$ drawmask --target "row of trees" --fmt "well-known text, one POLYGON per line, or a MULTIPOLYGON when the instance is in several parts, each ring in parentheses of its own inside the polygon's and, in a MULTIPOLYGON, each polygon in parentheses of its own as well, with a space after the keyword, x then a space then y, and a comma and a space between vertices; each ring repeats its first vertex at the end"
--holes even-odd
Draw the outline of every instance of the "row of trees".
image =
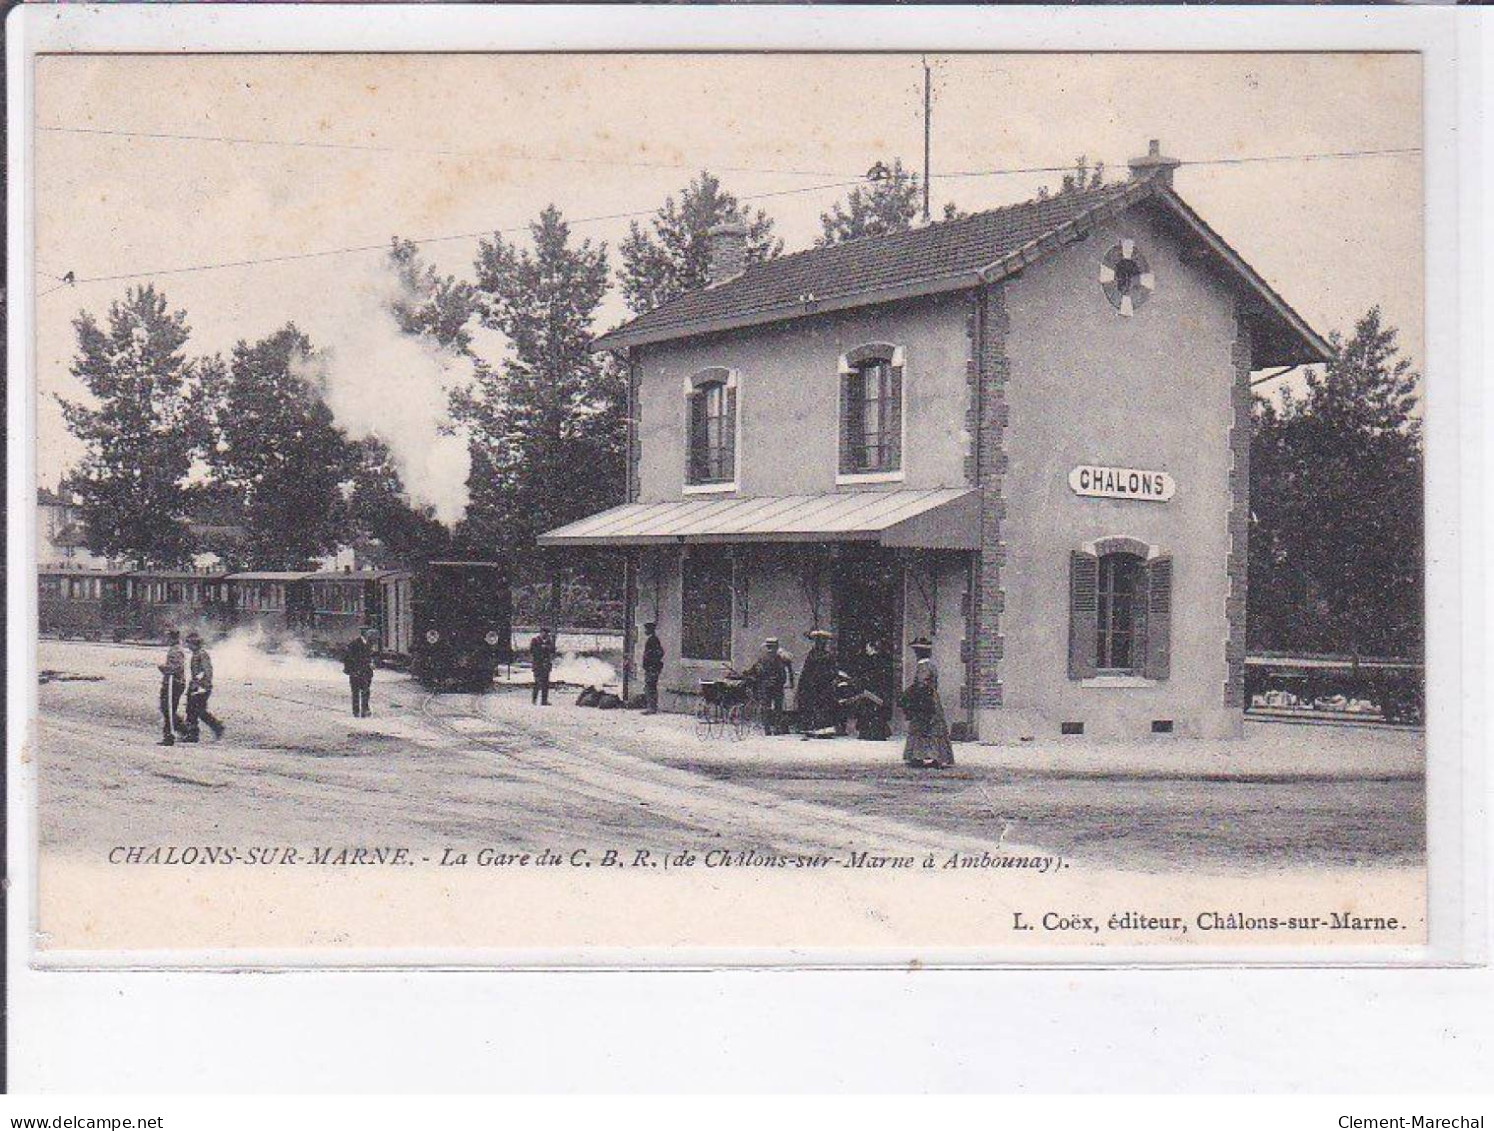
MULTIPOLYGON (((87 401, 61 398, 65 421, 86 452, 64 485, 79 501, 92 551, 153 566, 180 566, 204 550, 251 568, 298 568, 344 544, 373 540, 390 559, 412 561, 450 552, 497 554, 533 569, 535 534, 620 500, 625 379, 616 361, 589 352, 597 315, 612 279, 606 246, 574 238, 560 211, 551 206, 531 225, 527 247, 496 236, 480 242, 470 282, 434 270, 411 241, 393 240, 387 264, 400 283, 388 312, 401 330, 471 359, 475 379, 452 397, 450 426, 467 437, 471 459, 468 514, 452 531, 410 502, 389 447, 374 437, 351 438, 339 426, 311 374, 316 345, 292 323, 260 340, 238 342, 228 358, 192 356, 188 320, 153 284, 131 289, 101 319, 85 310, 75 322, 78 348, 70 370, 91 395, 87 401), (472 330, 478 323, 502 335, 509 347, 498 360, 476 355, 472 330)), ((710 228, 734 216, 749 223, 749 260, 776 258, 783 247, 766 212, 748 210, 706 170, 622 241, 618 281, 628 307, 637 314, 707 282, 710 228)), ((865 183, 822 217, 826 243, 909 226, 915 218, 918 178, 897 163, 874 167, 865 183)))
MULTIPOLYGON (((452 552, 500 556, 517 564, 517 579, 552 580, 534 546, 537 533, 622 501, 625 384, 619 365, 588 350, 612 275, 607 246, 575 237, 557 208, 543 211, 522 244, 496 236, 479 244, 471 282, 435 271, 411 242, 394 240, 387 263, 401 284, 388 312, 400 329, 471 359, 475 379, 452 397, 450 426, 466 437, 471 458, 468 513, 453 531, 410 503, 387 445, 345 435, 307 371, 316 346, 294 324, 233 348, 228 359, 190 356, 188 319, 151 285, 132 290, 100 320, 80 314, 73 371, 95 403, 64 401, 65 418, 87 453, 66 484, 79 497, 92 550, 153 565, 179 565, 206 549, 248 566, 294 568, 343 544, 371 538, 394 560, 411 561, 452 552), (502 335, 508 347, 499 359, 476 355, 472 330, 479 324, 502 335), (219 544, 213 529, 240 525, 248 540, 219 544), (208 533, 193 537, 186 516, 206 517, 208 533)), ((1398 351, 1395 334, 1375 308, 1363 317, 1327 367, 1307 372, 1304 393, 1256 398, 1252 455, 1250 646, 1256 649, 1406 654, 1419 651, 1422 631, 1422 448, 1416 396, 1418 377, 1398 351)), ((749 262, 772 259, 783 251, 769 215, 748 209, 709 172, 703 172, 622 241, 617 281, 628 308, 638 314, 707 282, 709 230, 730 217, 747 222, 749 262)), ((922 204, 918 177, 896 162, 874 166, 860 186, 822 215, 820 245, 909 228, 922 204)), ((1104 174, 1081 159, 1058 192, 1094 187, 1104 174)))

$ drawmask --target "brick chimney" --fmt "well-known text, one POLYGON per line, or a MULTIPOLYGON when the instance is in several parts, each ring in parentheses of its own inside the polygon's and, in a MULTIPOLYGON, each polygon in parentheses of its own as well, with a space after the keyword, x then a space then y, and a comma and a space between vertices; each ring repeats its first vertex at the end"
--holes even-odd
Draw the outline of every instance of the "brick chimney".
POLYGON ((1149 149, 1147 155, 1130 159, 1128 163, 1133 181, 1154 178, 1171 187, 1173 179, 1173 172, 1181 163, 1179 159, 1162 155, 1159 139, 1152 139, 1149 144, 1149 149))
POLYGON ((747 266, 747 242, 749 230, 746 224, 733 215, 708 231, 708 284, 714 285, 724 282, 741 274, 747 266))

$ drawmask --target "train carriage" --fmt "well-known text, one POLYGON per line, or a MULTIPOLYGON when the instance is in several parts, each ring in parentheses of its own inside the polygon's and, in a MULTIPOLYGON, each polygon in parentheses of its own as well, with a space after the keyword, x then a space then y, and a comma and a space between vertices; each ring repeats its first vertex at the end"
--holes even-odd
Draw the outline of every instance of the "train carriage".
POLYGON ((90 639, 123 639, 125 634, 127 570, 42 567, 38 571, 38 630, 41 635, 90 639))
POLYGON ((131 638, 158 639, 169 629, 192 625, 207 628, 225 629, 233 620, 233 610, 229 601, 228 575, 222 571, 159 570, 131 572, 125 582, 125 630, 131 638))
POLYGON ((304 578, 309 591, 311 610, 310 622, 305 626, 304 638, 320 651, 340 651, 363 626, 377 627, 379 622, 379 571, 371 570, 320 571, 304 578))
POLYGON ((1247 656, 1245 678, 1246 701, 1253 710, 1293 710, 1352 714, 1368 705, 1386 722, 1418 724, 1424 719, 1424 665, 1416 660, 1336 655, 1291 655, 1263 654, 1247 656))
POLYGON ((312 617, 311 592, 307 580, 310 574, 304 571, 248 571, 228 575, 226 579, 235 623, 241 626, 258 626, 267 631, 275 632, 298 631, 310 624, 312 617))
POLYGON ((409 662, 413 641, 413 603, 414 573, 408 570, 387 570, 380 573, 376 582, 378 652, 383 662, 403 665, 409 662))

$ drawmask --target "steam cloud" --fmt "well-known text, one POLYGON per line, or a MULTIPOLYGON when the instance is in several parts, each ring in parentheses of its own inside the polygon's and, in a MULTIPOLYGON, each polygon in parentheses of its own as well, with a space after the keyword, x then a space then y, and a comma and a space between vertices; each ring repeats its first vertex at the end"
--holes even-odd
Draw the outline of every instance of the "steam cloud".
POLYGON ((460 435, 442 435, 440 426, 449 420, 449 391, 468 383, 474 374, 471 359, 440 347, 433 341, 401 332, 389 307, 399 298, 417 302, 420 296, 407 293, 394 273, 377 265, 361 278, 354 278, 333 309, 324 309, 311 334, 318 351, 302 375, 316 382, 339 424, 354 438, 374 435, 389 445, 413 504, 433 507, 437 518, 449 525, 462 517, 468 501, 467 480, 470 465, 466 442, 460 435))

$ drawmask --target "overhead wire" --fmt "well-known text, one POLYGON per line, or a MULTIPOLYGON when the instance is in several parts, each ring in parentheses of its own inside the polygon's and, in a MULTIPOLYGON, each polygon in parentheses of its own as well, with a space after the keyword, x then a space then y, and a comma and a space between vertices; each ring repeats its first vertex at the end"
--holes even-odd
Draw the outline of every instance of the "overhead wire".
MULTIPOLYGON (((618 158, 571 157, 494 148, 415 147, 328 141, 240 137, 225 135, 122 130, 97 127, 82 127, 39 125, 35 129, 45 132, 174 141, 191 141, 234 145, 431 156, 462 157, 497 160, 657 169, 693 169, 698 167, 696 163, 618 158)), ((754 166, 712 165, 721 172, 824 177, 847 176, 846 172, 795 168, 769 168, 754 166)))
MULTIPOLYGON (((135 278, 185 274, 214 270, 280 263, 350 254, 390 250, 392 241, 350 246, 152 270, 134 271, 105 275, 75 277, 74 284, 121 281, 135 278)), ((528 223, 500 228, 486 228, 476 231, 407 239, 400 242, 421 245, 518 233, 529 229, 528 223)), ((758 200, 860 184, 858 180, 742 195, 738 200, 758 200)), ((652 215, 657 208, 638 210, 570 219, 565 222, 570 226, 652 215)))
MULTIPOLYGON (((40 298, 68 286, 277 264, 388 250, 392 241, 370 243, 155 269, 80 276, 38 293, 40 298)), ((1422 152, 1416 147, 1180 160, 1180 166, 1237 165, 1272 161, 1346 159, 1413 154, 1422 152)), ((384 152, 408 152, 389 148, 326 143, 281 142, 257 139, 235 139, 214 135, 156 134, 73 127, 38 127, 47 130, 203 141, 220 141, 249 144, 309 146, 315 148, 374 148, 384 152)), ((1074 164, 960 170, 936 175, 931 179, 1007 176, 1072 171, 1074 164)), ((865 176, 851 179, 741 195, 738 200, 763 200, 863 185, 865 176)), ((528 223, 476 231, 413 238, 403 241, 418 246, 524 232, 530 227, 528 223)), ((571 226, 654 215, 656 207, 568 219, 571 226)), ((723 171, 748 172, 778 175, 805 175, 811 171, 718 166, 723 171)), ((660 164, 660 167, 694 168, 690 165, 660 164)), ((546 160, 542 156, 521 159, 546 160)), ((599 159, 593 163, 610 164, 599 159)))

